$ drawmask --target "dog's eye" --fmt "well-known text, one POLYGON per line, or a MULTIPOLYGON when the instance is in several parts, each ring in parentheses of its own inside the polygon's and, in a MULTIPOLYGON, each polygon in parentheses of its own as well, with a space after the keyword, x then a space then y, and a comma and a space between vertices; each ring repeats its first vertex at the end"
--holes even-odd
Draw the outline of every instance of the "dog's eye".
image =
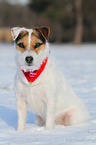
POLYGON ((37 43, 34 48, 36 48, 40 47, 43 43, 37 43))
POLYGON ((25 48, 24 44, 22 43, 20 43, 16 45, 20 46, 18 47, 25 48))

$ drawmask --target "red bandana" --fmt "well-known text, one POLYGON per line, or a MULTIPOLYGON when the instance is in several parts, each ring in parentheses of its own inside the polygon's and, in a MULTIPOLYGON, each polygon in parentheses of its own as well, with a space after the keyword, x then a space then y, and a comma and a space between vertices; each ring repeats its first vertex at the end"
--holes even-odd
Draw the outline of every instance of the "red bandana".
POLYGON ((24 72, 24 70, 22 70, 22 71, 26 78, 29 83, 32 84, 40 75, 43 71, 45 67, 48 60, 48 58, 46 58, 43 62, 39 69, 40 70, 36 70, 32 72, 33 71, 24 72))

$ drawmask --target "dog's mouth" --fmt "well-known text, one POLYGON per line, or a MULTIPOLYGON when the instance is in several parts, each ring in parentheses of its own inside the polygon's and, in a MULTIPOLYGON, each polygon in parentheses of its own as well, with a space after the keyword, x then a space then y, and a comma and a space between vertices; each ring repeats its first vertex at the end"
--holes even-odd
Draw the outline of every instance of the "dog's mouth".
POLYGON ((25 65, 31 67, 29 66, 33 66, 33 63, 31 62, 28 63, 26 62, 25 61, 25 65))
POLYGON ((41 66, 40 65, 36 65, 32 63, 25 63, 25 65, 24 69, 34 71, 35 70, 39 70, 37 69, 41 66))
POLYGON ((32 66, 32 64, 27 64, 27 66, 32 66))

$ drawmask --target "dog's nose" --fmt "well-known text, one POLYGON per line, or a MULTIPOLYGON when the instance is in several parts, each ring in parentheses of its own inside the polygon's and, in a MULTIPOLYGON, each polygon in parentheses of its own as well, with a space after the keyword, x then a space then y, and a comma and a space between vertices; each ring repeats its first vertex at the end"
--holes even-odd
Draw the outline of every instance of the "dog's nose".
POLYGON ((32 64, 33 58, 32 56, 31 56, 27 56, 25 59, 26 62, 30 64, 31 62, 32 64))

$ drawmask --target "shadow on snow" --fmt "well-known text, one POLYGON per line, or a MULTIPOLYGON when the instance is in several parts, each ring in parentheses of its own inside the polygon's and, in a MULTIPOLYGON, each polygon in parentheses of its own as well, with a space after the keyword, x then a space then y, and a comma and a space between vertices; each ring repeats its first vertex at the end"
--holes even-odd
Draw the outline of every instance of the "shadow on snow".
MULTIPOLYGON (((16 129, 17 127, 17 111, 6 107, 4 106, 0 106, 0 118, 5 121, 8 125, 9 126, 10 126, 16 129)), ((35 121, 34 117, 35 119, 35 115, 32 113, 28 111, 27 114, 27 121, 25 122, 33 124, 35 123, 34 119, 35 121)))

